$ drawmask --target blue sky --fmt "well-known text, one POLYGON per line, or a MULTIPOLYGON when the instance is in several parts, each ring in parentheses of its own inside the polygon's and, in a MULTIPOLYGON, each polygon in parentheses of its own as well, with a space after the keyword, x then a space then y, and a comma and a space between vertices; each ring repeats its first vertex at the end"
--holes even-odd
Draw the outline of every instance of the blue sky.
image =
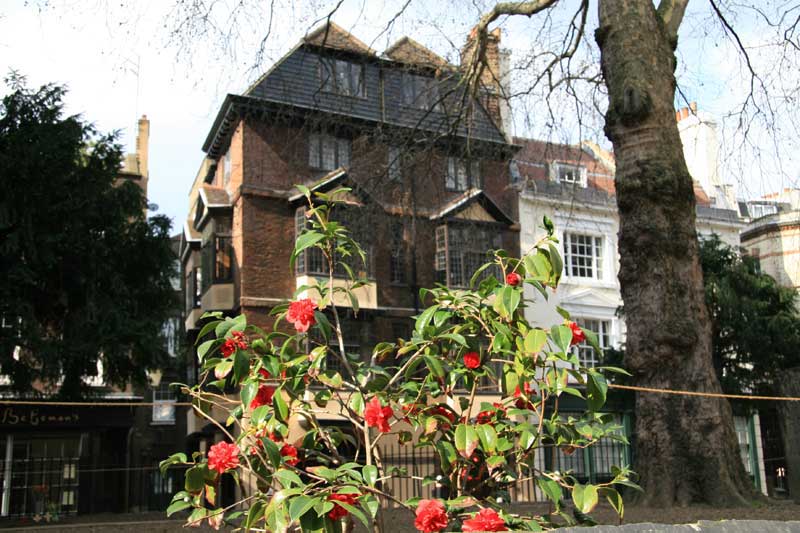
MULTIPOLYGON (((233 24, 237 32, 228 48, 217 47, 214 34, 191 42, 170 40, 172 2, 149 0, 125 3, 91 0, 58 2, 40 9, 36 3, 13 0, 0 7, 0 71, 5 74, 12 67, 28 77, 31 86, 51 81, 68 85, 68 111, 81 114, 104 131, 121 130, 121 140, 132 152, 138 115, 147 114, 151 121, 150 158, 150 201, 174 220, 174 228, 179 228, 187 212, 188 191, 203 157, 201 146, 225 93, 239 92, 294 45, 333 3, 329 0, 311 0, 297 4, 289 0, 278 0, 271 26, 265 6, 270 2, 253 2, 258 6, 233 24), (254 53, 267 26, 272 29, 261 62, 254 68, 254 53)), ((454 61, 468 31, 478 17, 481 3, 464 1, 416 2, 386 31, 387 23, 404 2, 347 0, 335 15, 333 20, 379 51, 406 34, 454 61)), ((681 83, 687 97, 720 119, 722 133, 732 127, 722 119, 741 99, 746 82, 734 49, 727 41, 705 37, 716 26, 704 11, 690 12, 682 29, 679 51, 681 83)), ((781 186, 797 186, 796 162, 769 154, 776 149, 788 154, 797 153, 796 121, 786 120, 776 145, 770 131, 754 130, 753 137, 764 156, 763 167, 755 165, 753 156, 743 156, 735 164, 730 154, 743 155, 732 135, 720 135, 729 142, 724 175, 739 187, 740 195, 752 197, 781 186)), ((564 2, 551 21, 517 18, 499 21, 504 30, 503 44, 512 50, 512 61, 524 58, 532 50, 531 39, 542 23, 561 29, 574 2, 564 2)), ((596 119, 586 119, 587 129, 576 131, 573 109, 557 100, 554 140, 574 142, 584 137, 604 142, 596 119)), ((516 132, 543 135, 549 118, 539 101, 531 98, 515 106, 516 132)), ((758 66, 769 67, 775 56, 767 47, 753 48, 758 66)), ((745 37, 767 39, 755 31, 753 22, 743 18, 737 21, 745 37)), ((214 14, 223 30, 229 22, 224 16, 226 0, 214 14)), ((551 45, 550 37, 542 33, 533 48, 551 45)), ((797 81, 797 74, 781 91, 790 92, 797 81)))

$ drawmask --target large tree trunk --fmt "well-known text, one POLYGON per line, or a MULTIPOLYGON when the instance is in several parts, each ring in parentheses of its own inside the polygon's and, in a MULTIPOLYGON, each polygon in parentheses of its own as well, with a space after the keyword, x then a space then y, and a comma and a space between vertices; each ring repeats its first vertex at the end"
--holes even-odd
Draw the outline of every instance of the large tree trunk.
MULTIPOLYGON (((792 402, 784 401, 778 403, 778 411, 780 418, 782 437, 786 459, 787 477, 789 493, 794 501, 800 502, 800 402, 792 402)), ((794 368, 785 371, 782 379, 778 381, 778 390, 781 396, 792 397, 800 396, 800 368, 794 368)))
MULTIPOLYGON (((674 111, 676 22, 672 29, 655 9, 652 0, 600 0, 597 41, 601 51, 602 70, 609 93, 609 106, 606 117, 606 134, 613 143, 616 160, 616 188, 620 219, 619 243, 621 263, 619 276, 627 324, 626 365, 635 377, 636 386, 722 392, 712 364, 710 323, 705 303, 695 224, 695 200, 692 181, 684 159, 674 111)), ((635 465, 645 491, 640 504, 662 506, 707 502, 717 505, 744 504, 754 491, 745 473, 736 441, 731 410, 727 400, 644 393, 637 396, 635 465)))

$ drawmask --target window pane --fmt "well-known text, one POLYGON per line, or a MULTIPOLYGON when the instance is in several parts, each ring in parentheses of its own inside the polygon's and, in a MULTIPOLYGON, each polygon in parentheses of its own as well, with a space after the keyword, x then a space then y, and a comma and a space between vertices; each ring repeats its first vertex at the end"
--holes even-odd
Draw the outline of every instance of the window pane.
POLYGON ((318 134, 309 134, 309 166, 313 168, 321 168, 320 156, 321 156, 320 152, 321 136, 318 134))
POLYGON ((387 166, 387 174, 389 179, 393 181, 400 181, 402 177, 401 153, 399 148, 395 146, 391 146, 388 150, 387 159, 388 157, 387 166))
POLYGON ((332 170, 336 168, 336 140, 331 136, 325 134, 322 138, 322 163, 319 168, 326 170, 332 170))
POLYGON ((216 256, 215 277, 214 281, 221 282, 230 281, 232 278, 232 254, 231 237, 218 237, 216 239, 216 256))
POLYGON ((320 61, 320 66, 319 71, 321 84, 321 88, 323 91, 332 92, 335 90, 334 85, 333 64, 331 60, 322 58, 320 61))
POLYGON ((336 88, 339 94, 349 95, 352 94, 350 83, 350 65, 347 61, 337 60, 335 64, 336 88))
POLYGON ((467 170, 466 163, 462 158, 457 161, 457 184, 456 189, 459 191, 465 191, 467 188, 467 170))
POLYGON ((446 188, 450 190, 456 190, 456 165, 455 158, 449 157, 448 159, 446 177, 446 188))
POLYGON ((401 76, 401 80, 403 92, 403 102, 407 105, 413 105, 415 97, 414 77, 406 72, 403 72, 401 76))
POLYGON ((350 141, 347 139, 337 138, 338 166, 342 166, 349 167, 350 163, 350 141))
POLYGON ((356 96, 365 97, 365 89, 363 81, 364 66, 359 64, 350 64, 351 72, 351 86, 352 94, 356 96))
POLYGON ((472 161, 470 165, 470 186, 474 188, 481 188, 481 181, 480 165, 479 161, 472 161))

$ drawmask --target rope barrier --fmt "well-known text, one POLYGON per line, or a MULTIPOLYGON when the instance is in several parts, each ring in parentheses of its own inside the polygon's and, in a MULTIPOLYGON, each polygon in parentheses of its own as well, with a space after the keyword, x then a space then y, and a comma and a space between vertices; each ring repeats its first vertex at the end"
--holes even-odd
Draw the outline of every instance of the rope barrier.
POLYGON ((719 393, 699 392, 682 390, 666 389, 661 389, 615 384, 609 384, 609 387, 612 388, 654 393, 692 396, 734 399, 784 401, 800 401, 800 397, 780 397, 752 395, 731 394, 719 393))
MULTIPOLYGON (((191 407, 193 403, 187 402, 82 402, 78 401, 66 402, 59 402, 28 400, 10 400, 0 399, 0 405, 48 406, 79 407, 147 407, 169 405, 180 407, 191 407)), ((662 389, 616 384, 611 383, 608 387, 612 388, 652 393, 718 398, 752 400, 763 401, 800 401, 800 397, 784 397, 717 393, 669 389, 662 389)))

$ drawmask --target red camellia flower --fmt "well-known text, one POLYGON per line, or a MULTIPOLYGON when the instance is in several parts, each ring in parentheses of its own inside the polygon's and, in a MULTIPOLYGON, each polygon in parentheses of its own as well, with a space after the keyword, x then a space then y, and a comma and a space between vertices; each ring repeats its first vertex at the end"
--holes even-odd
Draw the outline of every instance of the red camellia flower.
POLYGON ((244 350, 248 348, 247 339, 242 331, 232 331, 231 336, 238 348, 244 350))
POLYGON ((296 465, 299 461, 298 456, 298 452, 297 448, 292 445, 287 443, 282 447, 280 451, 280 455, 285 458, 285 463, 291 466, 296 465))
POLYGON ((357 498, 360 496, 356 494, 339 494, 335 493, 329 495, 328 500, 334 502, 334 507, 328 514, 328 517, 334 520, 338 520, 348 515, 349 511, 335 502, 343 502, 349 505, 353 506, 357 504, 357 498))
POLYGON ((208 465, 210 469, 215 470, 221 474, 228 470, 233 469, 239 466, 239 460, 238 456, 240 452, 238 446, 232 443, 220 442, 211 446, 208 452, 208 465))
POLYGON ((578 344, 586 340, 585 334, 577 323, 573 322, 569 322, 569 326, 572 331, 572 339, 571 344, 573 345, 578 344))
POLYGON ((415 528, 424 533, 436 533, 447 527, 448 520, 444 505, 440 500, 434 500, 424 499, 419 502, 416 511, 415 528))
POLYGON ((228 357, 232 355, 235 351, 237 347, 236 340, 228 338, 224 342, 220 347, 220 351, 224 357, 228 357))
POLYGON ((465 366, 470 369, 474 369, 478 368, 481 364, 481 360, 480 355, 476 352, 468 352, 464 354, 463 359, 465 366))
POLYGON ((520 275, 515 272, 511 272, 506 275, 506 283, 511 286, 517 286, 521 283, 522 279, 520 275))
POLYGON ((482 509, 472 518, 464 521, 462 525, 462 531, 467 532, 493 532, 508 531, 504 521, 494 509, 482 509))
POLYGON ((533 403, 528 400, 529 397, 536 394, 531 384, 527 382, 523 384, 523 389, 521 390, 518 384, 516 387, 514 393, 514 399, 516 397, 515 406, 520 409, 533 409, 533 403))
POLYGON ((259 370, 259 374, 265 379, 270 379, 271 377, 270 373, 266 370, 267 369, 262 368, 260 369, 259 370))
POLYGON ((301 333, 308 331, 309 328, 316 323, 314 313, 317 308, 317 304, 310 299, 304 298, 290 303, 288 310, 286 314, 286 319, 293 324, 296 330, 301 333))
POLYGON ((256 396, 252 400, 250 404, 250 409, 252 410, 258 407, 271 404, 275 391, 274 387, 264 385, 260 385, 258 389, 256 396))
POLYGON ((372 427, 376 427, 382 432, 390 432, 389 418, 394 414, 390 406, 382 407, 378 397, 374 397, 366 404, 364 416, 368 426, 372 427))

